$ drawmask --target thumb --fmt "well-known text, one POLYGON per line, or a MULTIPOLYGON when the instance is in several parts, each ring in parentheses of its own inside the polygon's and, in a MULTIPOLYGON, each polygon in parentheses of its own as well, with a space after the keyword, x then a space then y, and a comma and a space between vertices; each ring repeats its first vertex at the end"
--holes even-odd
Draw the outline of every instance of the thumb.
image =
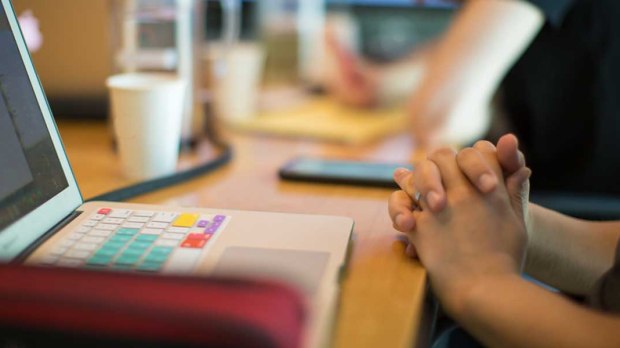
POLYGON ((497 152, 498 160, 506 176, 510 176, 525 166, 525 161, 523 155, 518 148, 518 139, 512 134, 507 134, 500 138, 497 144, 497 152))

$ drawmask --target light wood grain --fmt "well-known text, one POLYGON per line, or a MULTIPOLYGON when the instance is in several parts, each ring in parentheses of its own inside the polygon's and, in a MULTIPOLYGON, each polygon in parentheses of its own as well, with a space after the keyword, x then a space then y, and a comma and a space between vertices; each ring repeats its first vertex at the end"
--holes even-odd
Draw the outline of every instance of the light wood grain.
MULTIPOLYGON (((283 182, 278 179, 277 168, 291 158, 300 155, 388 161, 408 161, 412 155, 412 145, 405 135, 369 145, 355 147, 298 140, 285 140, 254 136, 233 135, 229 138, 235 148, 235 157, 229 165, 213 173, 188 182, 135 198, 135 202, 249 210, 314 213, 348 216, 355 220, 355 237, 349 274, 344 280, 335 334, 335 347, 411 347, 417 339, 426 284, 426 273, 419 263, 404 256, 403 245, 398 239, 398 234, 392 227, 387 212, 387 200, 392 190, 335 185, 283 182)), ((84 198, 88 198, 128 184, 122 175, 117 158, 112 148, 108 129, 104 123, 80 123, 64 121, 58 125, 84 198)), ((210 146, 202 146, 198 154, 185 155, 182 162, 187 165, 193 161, 207 160, 215 154, 210 146)))

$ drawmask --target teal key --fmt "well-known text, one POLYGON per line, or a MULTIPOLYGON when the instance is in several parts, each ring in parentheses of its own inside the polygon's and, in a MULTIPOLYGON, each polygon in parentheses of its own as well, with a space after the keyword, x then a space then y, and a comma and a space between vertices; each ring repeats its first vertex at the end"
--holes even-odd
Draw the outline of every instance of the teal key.
POLYGON ((110 237, 110 241, 121 243, 125 243, 132 239, 132 236, 128 235, 114 235, 111 239, 110 237))
POLYGON ((115 264, 122 265, 133 265, 139 261, 140 257, 140 255, 128 255, 124 253, 119 257, 115 260, 115 264))
POLYGON ((145 263, 152 262, 158 263, 162 263, 166 261, 168 257, 168 254, 156 253, 149 253, 144 260, 145 263))
POLYGON ((151 253, 152 254, 161 254, 166 255, 170 254, 173 250, 175 248, 171 247, 156 246, 152 248, 151 253))
POLYGON ((132 228, 121 228, 117 230, 116 235, 121 235, 132 236, 136 235, 139 231, 138 229, 132 228))
POLYGON ((121 255, 120 257, 126 256, 131 257, 136 257, 138 258, 144 254, 145 249, 133 249, 127 248, 121 255))
POLYGON ((106 242, 102 247, 102 248, 117 249, 121 249, 126 243, 127 242, 123 242, 111 240, 111 241, 106 242))
POLYGON ((95 255, 86 262, 88 264, 86 265, 100 266, 104 266, 108 264, 112 261, 112 257, 107 257, 95 255))
POLYGON ((152 272, 157 271, 162 267, 162 263, 152 262, 144 262, 136 268, 138 269, 136 270, 145 271, 150 271, 152 272))
POLYGON ((158 237, 157 235, 153 235, 141 234, 136 237, 136 241, 141 241, 153 243, 158 237))
POLYGON ((108 257, 112 258, 113 256, 117 254, 120 249, 121 248, 102 248, 96 252, 94 256, 101 257, 108 257))
POLYGON ((135 241, 128 245, 128 248, 143 249, 148 249, 152 244, 152 242, 142 241, 135 241))

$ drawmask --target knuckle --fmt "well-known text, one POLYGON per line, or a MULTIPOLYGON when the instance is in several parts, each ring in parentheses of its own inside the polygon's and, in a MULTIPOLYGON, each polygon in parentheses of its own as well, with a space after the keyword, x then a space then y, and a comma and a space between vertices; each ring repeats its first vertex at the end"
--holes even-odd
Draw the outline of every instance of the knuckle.
POLYGON ((431 161, 441 160, 447 158, 453 158, 456 154, 455 150, 449 147, 442 147, 432 152, 428 157, 431 161))
POLYGON ((476 149, 469 147, 461 150, 457 155, 457 161, 462 162, 468 162, 477 157, 478 153, 476 149))
POLYGON ((420 180, 420 178, 426 175, 427 174, 425 174, 429 165, 429 160, 427 159, 416 164, 412 177, 414 183, 415 183, 420 180))
POLYGON ((422 166, 417 174, 419 176, 417 176, 421 183, 427 182, 429 180, 433 177, 433 167, 436 165, 432 162, 428 161, 424 161, 424 163, 422 163, 422 166))
POLYGON ((404 184, 404 190, 403 188, 404 193, 411 195, 415 190, 415 179, 414 175, 409 175, 411 176, 408 176, 404 184))
POLYGON ((391 194, 388 200, 388 210, 391 216, 398 208, 400 199, 401 197, 399 192, 402 192, 400 191, 396 191, 391 194))
POLYGON ((479 150, 482 151, 495 151, 496 149, 495 145, 492 143, 488 141, 484 140, 479 140, 474 144, 474 148, 479 150))
POLYGON ((483 162, 483 158, 478 150, 472 148, 468 148, 461 151, 457 156, 457 162, 461 170, 468 174, 474 172, 474 173, 484 171, 486 167, 483 162))
POLYGON ((424 161, 421 165, 417 174, 414 178, 413 182, 413 186, 419 190, 425 190, 433 179, 434 181, 434 170, 435 164, 430 161, 424 161))
POLYGON ((406 197, 406 193, 402 190, 397 190, 399 191, 394 191, 390 196, 388 201, 389 207, 391 207, 395 208, 404 203, 404 197, 406 197))

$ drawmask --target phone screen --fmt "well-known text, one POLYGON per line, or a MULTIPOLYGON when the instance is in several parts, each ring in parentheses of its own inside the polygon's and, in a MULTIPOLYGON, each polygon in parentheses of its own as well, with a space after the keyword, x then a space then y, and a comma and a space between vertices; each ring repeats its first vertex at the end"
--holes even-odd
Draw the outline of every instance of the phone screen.
POLYGON ((329 160, 309 158, 298 158, 285 165, 280 171, 280 176, 285 179, 310 181, 319 182, 331 182, 352 184, 369 185, 391 187, 397 187, 393 180, 393 173, 395 169, 403 167, 412 169, 411 165, 404 163, 367 162, 336 160, 329 160))

